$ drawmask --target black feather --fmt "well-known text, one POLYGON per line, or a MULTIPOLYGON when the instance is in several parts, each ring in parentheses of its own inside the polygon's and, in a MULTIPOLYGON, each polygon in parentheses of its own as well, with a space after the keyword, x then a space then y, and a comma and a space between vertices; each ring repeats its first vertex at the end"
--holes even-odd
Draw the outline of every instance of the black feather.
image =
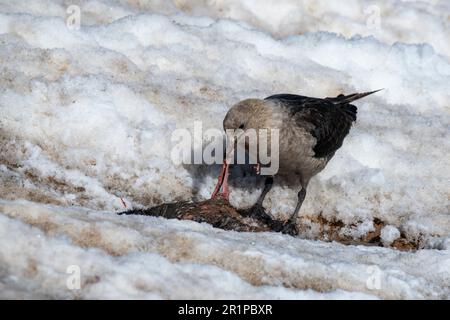
POLYGON ((353 122, 356 120, 357 111, 357 107, 349 103, 377 91, 365 93, 348 95, 349 96, 340 95, 334 98, 328 98, 322 99, 290 94, 280 94, 269 96, 264 100, 276 100, 280 102, 296 120, 299 125, 304 125, 305 122, 310 124, 309 129, 310 133, 315 137, 317 142, 313 149, 315 153, 315 157, 321 158, 326 157, 332 157, 337 149, 341 147, 344 139, 348 134, 353 122))

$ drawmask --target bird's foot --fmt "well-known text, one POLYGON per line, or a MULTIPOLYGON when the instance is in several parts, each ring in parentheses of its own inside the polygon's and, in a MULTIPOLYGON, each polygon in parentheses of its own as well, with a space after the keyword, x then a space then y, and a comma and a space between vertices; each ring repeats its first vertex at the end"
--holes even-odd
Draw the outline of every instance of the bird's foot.
POLYGON ((297 224, 294 220, 290 219, 287 221, 282 221, 274 220, 270 226, 271 227, 273 231, 279 232, 293 236, 297 236, 299 231, 298 230, 297 224))
POLYGON ((292 218, 286 221, 281 221, 274 218, 270 213, 266 212, 262 205, 256 204, 250 208, 240 211, 243 216, 253 218, 267 224, 270 229, 276 232, 280 232, 294 236, 298 235, 299 232, 297 224, 292 218))
POLYGON ((288 234, 292 236, 296 236, 299 234, 299 230, 296 221, 290 219, 284 223, 279 231, 280 231, 284 234, 288 234))
POLYGON ((241 213, 244 216, 253 218, 263 222, 267 224, 275 220, 274 219, 273 216, 269 213, 266 212, 262 205, 258 204, 255 204, 255 205, 248 209, 243 210, 241 213))
POLYGON ((250 217, 255 219, 264 223, 272 230, 276 232, 283 232, 283 231, 285 227, 285 222, 276 219, 269 213, 264 209, 262 205, 258 204, 255 204, 255 205, 248 209, 241 211, 241 214, 246 217, 250 217))

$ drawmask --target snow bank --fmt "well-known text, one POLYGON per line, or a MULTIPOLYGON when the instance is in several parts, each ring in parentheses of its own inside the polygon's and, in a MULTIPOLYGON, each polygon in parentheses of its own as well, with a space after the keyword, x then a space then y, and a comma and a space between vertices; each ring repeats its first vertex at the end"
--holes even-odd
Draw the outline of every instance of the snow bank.
MULTIPOLYGON (((367 27, 369 1, 353 1, 343 7, 332 2, 284 1, 274 10, 275 2, 227 1, 123 2, 80 1, 81 29, 72 30, 66 26, 66 1, 0 2, 0 192, 2 199, 0 221, 2 243, 0 287, 5 296, 25 296, 31 292, 48 297, 140 297, 144 298, 227 297, 337 298, 342 297, 421 298, 448 297, 450 220, 449 207, 450 56, 447 15, 450 6, 442 0, 434 3, 396 1, 379 5, 381 12, 379 28, 367 27), (192 130, 194 120, 202 121, 204 128, 219 127, 228 108, 240 99, 286 92, 322 97, 381 88, 385 91, 358 102, 359 117, 356 125, 328 167, 311 182, 301 216, 322 216, 349 224, 361 222, 361 232, 369 232, 373 218, 379 218, 410 238, 422 240, 428 250, 412 253, 401 253, 387 249, 354 247, 299 240, 275 234, 241 234, 220 231, 193 223, 134 217, 116 217, 111 213, 123 209, 121 198, 130 206, 143 207, 176 200, 209 197, 219 166, 176 166, 171 160, 171 132, 178 127, 192 130), (63 286, 67 265, 83 263, 82 270, 89 275, 87 288, 73 293, 63 286), (369 290, 367 268, 375 264, 388 280, 381 289, 369 290), (92 244, 78 239, 94 227, 92 244), (139 273, 144 279, 129 280, 139 273)), ((231 200, 235 206, 250 206, 259 194, 261 181, 234 167, 231 200)), ((264 206, 281 219, 292 213, 297 191, 280 183, 268 196, 264 206)), ((385 241, 389 242, 393 232, 385 231, 385 241)))
POLYGON ((20 201, 1 201, 0 232, 2 244, 0 254, 2 261, 4 286, 15 288, 19 296, 33 290, 43 297, 80 298, 267 298, 299 299, 306 298, 448 298, 450 258, 441 251, 425 250, 413 254, 375 247, 357 247, 297 239, 271 233, 237 233, 215 229, 208 225, 190 222, 138 216, 118 216, 112 213, 95 211, 78 208, 65 208, 20 201), (68 290, 66 284, 70 275, 67 268, 74 265, 80 266, 82 290, 68 290))

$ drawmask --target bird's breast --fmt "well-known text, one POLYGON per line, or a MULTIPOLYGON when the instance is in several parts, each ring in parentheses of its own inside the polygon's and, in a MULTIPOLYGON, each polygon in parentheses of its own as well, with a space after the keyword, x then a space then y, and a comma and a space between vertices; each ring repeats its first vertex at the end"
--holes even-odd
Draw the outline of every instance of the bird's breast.
POLYGON ((309 132, 306 128, 298 125, 298 123, 292 123, 286 122, 280 130, 279 145, 279 174, 299 173, 306 178, 309 178, 320 172, 325 166, 328 160, 319 158, 315 158, 313 148, 316 142, 316 140, 309 132))

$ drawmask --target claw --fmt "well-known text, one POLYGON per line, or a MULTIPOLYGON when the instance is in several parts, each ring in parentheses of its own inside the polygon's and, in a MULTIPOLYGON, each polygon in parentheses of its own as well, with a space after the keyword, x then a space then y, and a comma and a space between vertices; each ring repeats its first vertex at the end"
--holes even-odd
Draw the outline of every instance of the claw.
POLYGON ((289 219, 282 227, 280 231, 284 234, 288 234, 294 236, 298 235, 299 232, 297 224, 295 221, 289 219))
POLYGON ((298 235, 298 231, 296 223, 290 221, 286 222, 280 221, 275 219, 270 213, 266 212, 262 205, 257 203, 252 207, 241 212, 242 216, 250 217, 263 222, 272 230, 276 232, 281 232, 287 234, 294 235, 292 236, 298 235))
POLYGON ((266 212, 264 208, 259 204, 255 204, 254 206, 250 208, 243 211, 242 214, 249 217, 259 220, 267 224, 271 224, 275 220, 271 214, 266 212))

